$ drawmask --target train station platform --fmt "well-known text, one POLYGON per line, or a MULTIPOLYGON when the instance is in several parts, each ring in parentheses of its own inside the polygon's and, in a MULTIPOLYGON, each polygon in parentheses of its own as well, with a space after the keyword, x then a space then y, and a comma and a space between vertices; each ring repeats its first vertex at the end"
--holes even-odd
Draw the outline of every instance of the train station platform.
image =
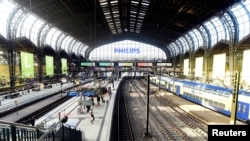
MULTIPOLYGON (((69 82, 62 85, 62 87, 60 83, 52 84, 52 88, 46 89, 41 90, 43 91, 34 91, 30 90, 30 92, 27 92, 27 90, 23 91, 18 91, 19 94, 20 92, 20 96, 10 99, 5 99, 4 96, 0 96, 0 116, 1 114, 0 120, 12 122, 15 122, 24 117, 35 112, 39 109, 48 105, 60 99, 67 95, 64 93, 60 93, 62 89, 63 90, 71 89, 73 87, 73 83, 69 82), (25 108, 18 108, 29 103, 31 103, 34 101, 38 101, 30 106, 26 106, 25 108), (19 109, 14 113, 10 113, 6 111, 11 111, 15 109, 19 109), (45 97, 50 97, 49 99, 45 97), (38 100, 41 99, 43 100, 38 100)), ((93 80, 91 79, 87 79, 84 81, 82 81, 82 85, 93 80)))
POLYGON ((41 91, 35 91, 29 90, 30 92, 26 91, 28 90, 23 91, 19 91, 20 96, 14 98, 6 99, 5 100, 4 96, 0 96, 0 112, 4 112, 8 110, 16 108, 25 104, 31 102, 40 98, 42 98, 52 94, 60 92, 63 89, 68 89, 72 87, 73 87, 73 83, 69 83, 63 84, 62 88, 61 85, 58 83, 52 85, 52 88, 48 89, 44 89, 41 91))
POLYGON ((64 105, 64 106, 53 109, 53 110, 42 117, 38 119, 36 119, 36 126, 49 127, 57 122, 64 117, 67 116, 68 118, 67 122, 63 124, 65 124, 65 126, 69 126, 73 128, 79 129, 82 133, 82 140, 85 141, 98 141, 98 140, 102 141, 108 140, 108 139, 110 135, 112 114, 114 105, 114 101, 116 94, 116 90, 119 85, 120 81, 114 81, 113 85, 109 83, 104 85, 111 88, 111 94, 106 93, 103 95, 103 99, 105 102, 100 101, 100 105, 98 105, 96 97, 92 98, 94 99, 94 105, 91 106, 91 110, 92 110, 95 118, 95 119, 92 123, 91 120, 90 111, 88 112, 87 113, 87 108, 84 106, 79 105, 78 101, 82 99, 83 98, 79 96, 73 98, 71 104, 64 105))

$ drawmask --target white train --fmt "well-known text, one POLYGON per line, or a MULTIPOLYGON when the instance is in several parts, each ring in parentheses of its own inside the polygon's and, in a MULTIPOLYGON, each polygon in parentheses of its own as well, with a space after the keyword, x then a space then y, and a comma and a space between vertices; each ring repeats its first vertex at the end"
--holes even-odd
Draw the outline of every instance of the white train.
MULTIPOLYGON (((225 115, 230 116, 231 112, 232 94, 232 89, 229 89, 224 87, 201 83, 184 80, 175 79, 167 77, 150 77, 150 82, 155 84, 163 89, 164 89, 182 97, 189 100, 208 108, 221 113, 225 115)), ((239 90, 238 92, 237 113, 236 115, 239 120, 247 122, 249 125, 250 121, 250 93, 249 91, 239 90)))

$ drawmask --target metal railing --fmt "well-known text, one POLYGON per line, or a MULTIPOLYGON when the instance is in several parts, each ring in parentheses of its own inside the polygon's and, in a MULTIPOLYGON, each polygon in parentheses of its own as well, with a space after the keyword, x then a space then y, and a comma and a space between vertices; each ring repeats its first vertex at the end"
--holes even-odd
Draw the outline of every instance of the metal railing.
POLYGON ((48 128, 35 127, 22 124, 15 123, 3 121, 0 121, 0 141, 57 141, 55 140, 66 141, 71 140, 71 139, 75 141, 82 141, 82 135, 81 131, 70 127, 70 126, 65 125, 63 124, 67 121, 67 117, 65 117, 57 123, 55 123, 52 127, 48 128))

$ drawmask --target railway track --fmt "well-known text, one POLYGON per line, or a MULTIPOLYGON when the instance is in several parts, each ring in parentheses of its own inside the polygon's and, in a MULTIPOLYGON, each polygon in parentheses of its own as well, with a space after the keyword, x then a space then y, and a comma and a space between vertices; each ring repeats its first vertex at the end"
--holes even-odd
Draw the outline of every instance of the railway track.
MULTIPOLYGON (((207 140, 207 125, 205 124, 201 121, 190 115, 172 103, 171 103, 163 98, 156 94, 158 87, 154 86, 150 87, 150 111, 149 111, 151 123, 150 126, 153 126, 154 130, 159 130, 161 134, 162 135, 157 135, 160 140, 185 140, 189 141, 194 140, 207 140)), ((145 87, 146 85, 144 80, 135 80, 133 83, 133 90, 137 93, 140 98, 139 102, 143 106, 141 107, 146 107, 146 96, 147 90, 145 87)))
POLYGON ((22 118, 16 121, 16 123, 18 123, 29 124, 30 122, 31 117, 34 116, 35 118, 39 118, 43 116, 50 111, 58 106, 72 98, 73 97, 69 97, 65 96, 66 97, 61 97, 63 98, 59 99, 56 101, 46 106, 41 108, 42 109, 39 109, 33 113, 29 114, 22 118))

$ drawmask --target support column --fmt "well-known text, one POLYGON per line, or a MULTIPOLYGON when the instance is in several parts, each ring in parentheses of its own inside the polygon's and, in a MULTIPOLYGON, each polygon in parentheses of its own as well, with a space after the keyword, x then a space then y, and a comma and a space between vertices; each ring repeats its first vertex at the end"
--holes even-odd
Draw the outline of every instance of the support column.
POLYGON ((40 46, 37 50, 38 54, 37 52, 38 62, 38 76, 39 82, 42 82, 43 78, 43 69, 44 57, 43 50, 40 46))
POLYGON ((210 57, 207 49, 206 48, 204 55, 204 64, 203 62, 204 66, 203 75, 204 73, 203 78, 206 83, 207 81, 208 83, 209 78, 210 80, 209 75, 209 64, 210 58, 209 60, 210 57))
POLYGON ((59 51, 55 53, 55 63, 54 61, 55 65, 55 72, 57 81, 59 81, 59 79, 62 75, 61 66, 61 62, 60 57, 61 59, 60 55, 59 51))
POLYGON ((194 71, 193 71, 195 64, 194 66, 195 60, 193 52, 191 55, 190 53, 189 62, 189 68, 190 66, 189 71, 189 77, 193 79, 194 79, 194 71))
POLYGON ((16 82, 15 74, 15 70, 16 62, 15 58, 16 59, 15 44, 13 40, 11 39, 9 39, 8 53, 9 67, 10 84, 10 90, 15 90, 15 80, 16 82))

